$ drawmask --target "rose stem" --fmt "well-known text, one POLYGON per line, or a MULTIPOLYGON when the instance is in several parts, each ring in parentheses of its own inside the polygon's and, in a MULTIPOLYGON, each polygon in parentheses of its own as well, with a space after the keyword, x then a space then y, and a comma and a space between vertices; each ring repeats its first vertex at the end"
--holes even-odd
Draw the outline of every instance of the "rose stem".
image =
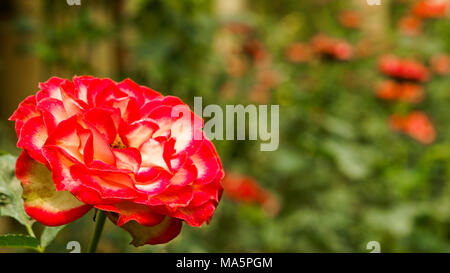
POLYGON ((89 247, 89 253, 95 253, 97 248, 98 243, 100 239, 105 222, 106 218, 106 213, 100 210, 99 209, 99 213, 97 217, 96 218, 96 224, 94 234, 91 240, 89 247))

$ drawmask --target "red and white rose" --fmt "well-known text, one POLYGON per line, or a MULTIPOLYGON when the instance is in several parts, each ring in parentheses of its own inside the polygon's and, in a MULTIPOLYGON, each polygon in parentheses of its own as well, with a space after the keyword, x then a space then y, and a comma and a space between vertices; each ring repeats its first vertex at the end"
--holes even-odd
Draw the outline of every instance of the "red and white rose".
POLYGON ((222 193, 221 181, 224 175, 221 163, 213 144, 204 137, 202 130, 203 120, 195 114, 178 97, 164 96, 149 88, 139 85, 128 79, 118 83, 108 79, 100 79, 88 76, 82 76, 67 80, 55 77, 40 85, 40 91, 24 100, 10 119, 14 121, 18 140, 17 146, 24 150, 17 161, 16 175, 23 185, 25 210, 30 216, 45 225, 54 226, 66 224, 79 218, 93 208, 105 211, 114 223, 130 232, 134 236, 133 245, 166 243, 178 235, 184 222, 192 226, 200 226, 211 219, 222 193), (173 114, 177 107, 179 115, 173 114))

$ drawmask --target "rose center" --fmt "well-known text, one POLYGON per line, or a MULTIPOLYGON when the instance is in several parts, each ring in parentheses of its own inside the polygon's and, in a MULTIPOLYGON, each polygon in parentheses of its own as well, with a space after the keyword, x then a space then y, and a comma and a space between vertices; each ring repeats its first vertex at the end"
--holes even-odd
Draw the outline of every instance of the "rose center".
POLYGON ((123 143, 123 142, 120 136, 118 135, 120 134, 117 134, 115 139, 113 143, 111 144, 110 145, 111 148, 120 149, 124 149, 128 147, 123 143))

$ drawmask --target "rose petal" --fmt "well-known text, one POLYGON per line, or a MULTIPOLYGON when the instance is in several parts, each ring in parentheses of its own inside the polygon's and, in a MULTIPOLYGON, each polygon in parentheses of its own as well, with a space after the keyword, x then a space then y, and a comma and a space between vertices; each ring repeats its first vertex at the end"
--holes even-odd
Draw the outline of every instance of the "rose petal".
POLYGON ((139 195, 134 186, 134 182, 128 174, 110 171, 96 170, 89 169, 81 165, 74 165, 70 167, 70 174, 77 182, 98 192, 102 199, 123 199, 125 200, 138 198, 139 195))
POLYGON ((204 137, 202 131, 203 124, 203 120, 192 112, 190 112, 190 116, 184 118, 184 116, 173 122, 171 129, 171 136, 176 139, 175 150, 177 155, 178 154, 185 151, 190 155, 196 152, 200 146, 203 141, 204 137))
POLYGON ((163 155, 164 155, 164 151, 165 147, 164 145, 165 141, 158 141, 154 139, 150 139, 142 145, 140 150, 142 157, 142 167, 160 167, 166 170, 166 171, 170 171, 166 161, 163 155))
POLYGON ((72 118, 62 121, 49 137, 46 141, 45 145, 57 146, 63 149, 71 156, 81 162, 82 160, 82 156, 79 149, 80 145, 80 138, 77 132, 82 128, 77 122, 76 116, 72 118))
POLYGON ((116 223, 119 227, 130 221, 135 221, 142 225, 149 226, 153 226, 161 223, 165 217, 162 215, 157 213, 148 206, 143 205, 134 203, 127 201, 123 201, 118 203, 107 205, 97 205, 96 208, 98 209, 116 213, 120 215, 116 223))
POLYGON ((139 85, 130 79, 128 78, 121 82, 117 85, 121 91, 125 93, 129 96, 134 98, 139 106, 143 104, 144 102, 144 97, 141 89, 139 85))
POLYGON ((172 215, 172 216, 177 218, 182 219, 188 224, 195 227, 200 227, 205 221, 209 222, 215 210, 215 206, 213 202, 209 201, 197 207, 185 207, 177 209, 172 215))
POLYGON ((92 90, 91 86, 93 86, 100 80, 91 76, 81 76, 79 77, 75 77, 74 76, 73 81, 75 88, 75 94, 77 98, 87 104, 92 105, 93 105, 92 101, 88 99, 88 94, 89 92, 89 97, 92 97, 92 90))
MULTIPOLYGON (((88 108, 88 105, 83 101, 75 97, 76 96, 75 91, 75 90, 70 91, 66 90, 70 87, 67 87, 61 86, 61 95, 63 104, 67 114, 70 117, 74 115, 79 115, 88 108)), ((74 89, 73 84, 74 83, 69 82, 67 82, 73 85, 69 88, 74 89)))
POLYGON ((91 85, 88 91, 88 100, 91 100, 92 105, 96 107, 101 107, 108 104, 112 100, 116 100, 120 98, 126 98, 126 93, 122 92, 117 86, 113 80, 105 78, 107 79, 100 79, 91 85))
POLYGON ((141 90, 142 90, 145 101, 145 103, 153 100, 159 98, 164 97, 161 94, 145 86, 140 86, 141 90))
POLYGON ((94 108, 85 112, 83 116, 83 121, 87 123, 90 128, 95 128, 101 133, 108 144, 113 142, 115 139, 117 134, 118 124, 116 124, 112 118, 113 111, 107 109, 101 108, 94 108))
POLYGON ((63 81, 65 80, 57 77, 51 77, 47 82, 39 84, 39 88, 44 92, 40 92, 40 94, 37 98, 39 102, 41 99, 48 98, 53 98, 59 100, 61 100, 60 86, 63 81))
POLYGON ((136 176, 135 186, 139 191, 148 195, 153 195, 158 194, 164 191, 170 184, 170 180, 171 176, 166 170, 156 167, 152 167, 148 168, 141 168, 136 176))
POLYGON ((42 100, 38 103, 37 108, 42 114, 48 133, 51 134, 61 121, 66 120, 68 117, 62 101, 52 98, 47 98, 42 100))
POLYGON ((80 184, 74 180, 70 173, 70 168, 77 164, 76 159, 70 156, 63 148, 57 146, 50 145, 43 147, 43 153, 45 157, 49 164, 50 168, 52 171, 52 178, 58 191, 66 190, 71 192, 80 186, 80 184))
POLYGON ((42 163, 46 164, 46 161, 42 154, 42 148, 48 137, 47 130, 42 119, 43 118, 39 116, 30 119, 25 123, 22 129, 17 145, 17 147, 21 148, 27 151, 32 158, 42 163))
POLYGON ((142 144, 150 139, 155 131, 160 127, 153 121, 149 119, 144 119, 140 120, 134 122, 129 125, 123 126, 119 132, 123 140, 125 145, 129 147, 140 148, 142 144))
MULTIPOLYGON (((132 244, 137 247, 147 244, 153 245, 166 243, 172 240, 177 237, 181 230, 182 226, 182 221, 168 216, 166 216, 163 221, 159 224, 151 227, 141 225, 135 221, 130 221, 121 226, 126 230, 132 235, 133 239, 132 244)), ((117 222, 118 216, 108 212, 108 216, 114 224, 117 222)))
POLYGON ((221 164, 214 147, 210 141, 205 139, 201 145, 200 148, 191 158, 193 162, 197 169, 198 174, 196 184, 202 184, 211 182, 215 178, 217 174, 222 168, 221 164))
POLYGON ((219 171, 218 175, 214 181, 210 183, 206 184, 197 184, 193 185, 193 190, 194 194, 192 199, 189 205, 195 207, 202 205, 207 202, 212 200, 213 201, 217 203, 219 202, 221 193, 223 191, 222 187, 220 183, 223 177, 223 171, 219 171))
POLYGON ((97 130, 95 126, 87 122, 87 126, 88 126, 92 134, 87 138, 85 147, 84 152, 85 161, 88 165, 91 161, 95 160, 99 160, 111 165, 115 165, 115 158, 110 146, 105 136, 97 130))
POLYGON ((18 108, 9 119, 10 121, 14 121, 16 122, 15 127, 16 133, 19 138, 20 136, 20 132, 25 122, 32 118, 40 115, 36 108, 36 97, 34 96, 29 96, 21 103, 20 103, 18 108))
POLYGON ((138 104, 134 98, 126 97, 120 97, 118 98, 112 98, 107 101, 104 105, 111 108, 117 109, 120 113, 121 117, 125 123, 129 124, 141 118, 139 107, 138 104))
POLYGON ((182 188, 173 188, 169 187, 167 190, 162 193, 149 198, 146 204, 153 206, 164 205, 168 206, 170 208, 185 207, 189 204, 193 197, 194 192, 191 186, 186 186, 182 188))
POLYGON ((197 169, 191 160, 187 160, 184 165, 176 171, 170 180, 170 184, 172 188, 176 189, 177 188, 182 188, 187 185, 193 183, 197 177, 197 169))
POLYGON ((125 149, 113 149, 113 152, 115 156, 116 160, 116 164, 117 168, 122 169, 129 170, 133 172, 133 173, 137 173, 140 167, 142 161, 140 151, 134 148, 127 148, 125 149))
POLYGON ((22 152, 21 156, 18 158, 16 166, 16 175, 21 182, 23 189, 24 204, 26 213, 41 223, 48 226, 58 226, 66 224, 76 220, 82 216, 90 210, 91 206, 84 204, 74 197, 70 192, 64 191, 56 191, 55 186, 52 181, 51 172, 43 165, 32 159, 26 152, 22 152))

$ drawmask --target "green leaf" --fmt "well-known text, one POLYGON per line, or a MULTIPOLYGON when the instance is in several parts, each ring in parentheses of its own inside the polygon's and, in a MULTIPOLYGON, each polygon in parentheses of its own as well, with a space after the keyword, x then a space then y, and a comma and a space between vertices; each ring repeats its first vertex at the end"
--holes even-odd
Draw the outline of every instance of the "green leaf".
POLYGON ((278 171, 289 174, 292 174, 305 167, 305 160, 300 154, 295 152, 292 150, 284 148, 282 148, 278 150, 273 154, 273 167, 278 171))
POLYGON ((41 241, 41 246, 43 247, 47 247, 55 238, 60 231, 66 227, 65 224, 64 226, 52 227, 45 227, 40 239, 41 241))
POLYGON ((17 248, 24 248, 39 249, 39 243, 37 239, 33 237, 25 235, 17 234, 9 234, 11 235, 6 235, 0 236, 0 247, 17 248))
POLYGON ((341 172, 351 179, 356 179, 356 180, 365 178, 369 173, 371 169, 371 165, 375 162, 378 156, 377 152, 371 148, 343 141, 338 142, 333 140, 329 140, 323 143, 325 148, 335 159, 337 165, 341 172))
POLYGON ((26 226, 31 226, 33 222, 27 215, 24 210, 24 207, 22 197, 22 188, 19 181, 15 176, 15 166, 16 158, 11 155, 1 155, 0 158, 0 216, 9 216, 14 218, 22 224, 26 226))
POLYGON ((345 120, 334 117, 328 116, 324 121, 323 125, 326 130, 337 135, 347 139, 354 139, 356 135, 355 130, 352 125, 352 124, 348 122, 345 120))

